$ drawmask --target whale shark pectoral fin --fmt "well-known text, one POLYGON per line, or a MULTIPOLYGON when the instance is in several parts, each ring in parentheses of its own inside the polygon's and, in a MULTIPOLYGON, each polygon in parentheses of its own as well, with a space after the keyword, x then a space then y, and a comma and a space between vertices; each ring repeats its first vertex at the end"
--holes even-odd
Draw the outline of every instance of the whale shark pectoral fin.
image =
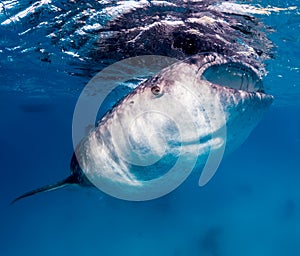
POLYGON ((11 205, 18 201, 18 200, 37 194, 43 192, 51 191, 54 190, 59 189, 71 184, 78 184, 78 181, 74 175, 70 175, 70 176, 63 180, 53 184, 44 186, 40 188, 35 189, 23 194, 20 196, 14 199, 10 204, 11 205))

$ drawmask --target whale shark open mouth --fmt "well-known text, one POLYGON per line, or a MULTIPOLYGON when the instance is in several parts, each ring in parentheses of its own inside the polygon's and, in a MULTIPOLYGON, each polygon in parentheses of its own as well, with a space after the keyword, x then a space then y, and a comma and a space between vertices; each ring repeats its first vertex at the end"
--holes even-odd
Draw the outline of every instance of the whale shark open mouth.
POLYGON ((233 89, 246 91, 249 92, 259 92, 264 93, 263 84, 261 79, 256 72, 249 67, 241 63, 233 62, 229 62, 231 63, 216 64, 209 67, 204 71, 201 78, 210 82, 214 84, 222 86, 229 87, 233 89))

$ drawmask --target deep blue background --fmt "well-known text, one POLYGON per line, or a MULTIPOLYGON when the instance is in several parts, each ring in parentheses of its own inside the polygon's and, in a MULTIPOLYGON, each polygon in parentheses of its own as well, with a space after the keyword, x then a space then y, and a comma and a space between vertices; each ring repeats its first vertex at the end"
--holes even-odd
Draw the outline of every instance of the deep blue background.
POLYGON ((23 99, 15 95, 1 99, 1 118, 6 121, 1 123, 1 188, 0 255, 100 255, 255 255, 297 255, 300 251, 300 215, 299 211, 300 199, 299 175, 300 113, 299 107, 272 107, 244 145, 232 155, 223 161, 216 175, 210 183, 202 188, 197 186, 197 177, 193 174, 186 183, 168 196, 154 201, 137 203, 123 201, 106 196, 99 191, 88 189, 66 189, 39 195, 20 202, 12 206, 8 206, 11 199, 23 192, 43 184, 51 183, 68 175, 68 163, 73 150, 70 137, 71 121, 75 99, 57 98, 40 112, 24 110, 23 99))

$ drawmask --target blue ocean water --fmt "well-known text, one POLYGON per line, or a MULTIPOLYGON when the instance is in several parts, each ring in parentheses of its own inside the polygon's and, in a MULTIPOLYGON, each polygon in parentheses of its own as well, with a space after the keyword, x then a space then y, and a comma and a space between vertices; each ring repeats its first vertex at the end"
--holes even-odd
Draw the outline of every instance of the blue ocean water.
POLYGON ((21 201, 13 205, 9 205, 10 201, 24 192, 43 185, 55 182, 69 176, 69 162, 73 152, 71 133, 73 112, 79 95, 86 81, 85 77, 73 76, 61 72, 64 64, 53 66, 46 61, 35 61, 17 51, 9 50, 16 46, 12 42, 26 43, 26 38, 19 39, 17 33, 1 27, 1 73, 0 106, 1 120, 0 133, 1 187, 0 214, 0 255, 6 256, 27 255, 168 255, 260 256, 300 255, 300 170, 299 166, 300 126, 300 30, 299 1, 251 1, 251 4, 269 5, 284 8, 295 6, 299 9, 275 12, 258 17, 275 30, 269 37, 277 46, 274 59, 267 61, 268 75, 263 79, 266 91, 275 96, 275 101, 262 120, 247 140, 239 149, 223 160, 214 178, 204 187, 197 187, 198 178, 192 175, 185 183, 167 196, 149 202, 129 202, 116 199, 94 189, 72 187, 38 195, 21 201))

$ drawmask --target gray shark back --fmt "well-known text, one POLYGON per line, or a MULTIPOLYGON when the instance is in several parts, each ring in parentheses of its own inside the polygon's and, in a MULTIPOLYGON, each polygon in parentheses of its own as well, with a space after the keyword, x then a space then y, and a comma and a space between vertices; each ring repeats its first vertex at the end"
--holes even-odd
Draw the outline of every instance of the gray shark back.
MULTIPOLYGON (((191 1, 180 0, 174 1, 80 1, 74 0, 71 5, 68 1, 53 1, 49 4, 39 6, 31 5, 31 12, 19 17, 28 7, 20 4, 7 8, 6 15, 0 16, 1 27, 8 31, 16 31, 22 43, 19 47, 3 49, 3 54, 11 55, 15 54, 31 60, 42 61, 56 66, 56 69, 74 75, 79 75, 89 78, 95 72, 112 63, 125 58, 142 55, 160 55, 182 59, 203 52, 216 52, 228 56, 237 58, 263 71, 263 61, 271 57, 273 45, 267 37, 265 31, 271 31, 256 18, 245 12, 232 9, 217 8, 221 1, 215 0, 191 1), (63 57, 65 64, 60 63, 63 57)), ((12 35, 12 40, 5 43, 14 45, 16 40, 12 35)))

